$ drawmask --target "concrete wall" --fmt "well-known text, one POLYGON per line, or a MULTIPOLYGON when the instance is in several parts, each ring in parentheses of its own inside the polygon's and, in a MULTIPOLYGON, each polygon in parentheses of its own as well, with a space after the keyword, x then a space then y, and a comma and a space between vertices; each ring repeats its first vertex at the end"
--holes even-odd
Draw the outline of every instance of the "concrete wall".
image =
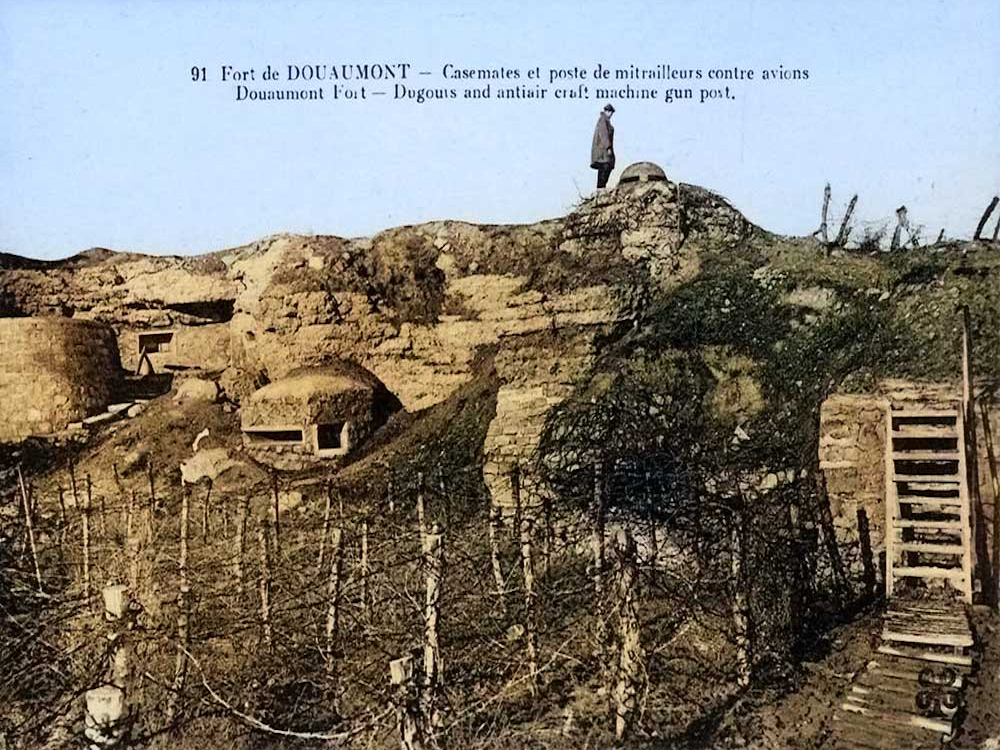
POLYGON ((0 318, 0 441, 18 441, 31 434, 47 434, 64 429, 71 423, 103 410, 112 399, 121 368, 115 336, 110 328, 90 321, 53 317, 49 318, 0 318))
POLYGON ((119 331, 118 344, 124 369, 134 372, 138 364, 140 335, 172 333, 168 350, 151 354, 150 359, 156 372, 172 368, 195 368, 205 370, 222 370, 229 365, 230 339, 230 325, 226 323, 192 326, 179 326, 143 329, 128 328, 119 331))
MULTIPOLYGON (((835 394, 822 403, 820 415, 820 467, 824 474, 836 533, 840 542, 847 547, 858 546, 858 511, 864 511, 870 525, 871 544, 875 560, 884 549, 885 502, 885 466, 884 462, 885 404, 889 400, 898 408, 949 408, 961 399, 961 390, 957 386, 922 384, 894 380, 883 383, 877 392, 862 394, 835 394)), ((989 472, 983 426, 977 408, 977 435, 979 483, 983 504, 983 519, 988 530, 992 524, 995 502, 989 472)), ((1000 452, 1000 410, 993 410, 990 417, 995 452, 1000 452)))

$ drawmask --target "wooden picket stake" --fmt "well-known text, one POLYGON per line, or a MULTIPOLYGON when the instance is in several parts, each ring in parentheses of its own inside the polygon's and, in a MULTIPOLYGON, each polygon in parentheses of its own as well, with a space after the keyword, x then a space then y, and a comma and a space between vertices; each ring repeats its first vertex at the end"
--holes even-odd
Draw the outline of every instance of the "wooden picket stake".
POLYGON ((131 491, 128 507, 128 520, 125 527, 126 547, 129 568, 128 579, 129 591, 138 592, 140 561, 140 543, 133 519, 135 514, 136 501, 135 492, 131 491))
POLYGON ((521 500, 519 472, 515 469, 511 476, 512 491, 519 528, 520 545, 525 601, 525 652, 528 670, 528 684, 531 695, 537 695, 537 658, 534 616, 535 596, 535 579, 532 555, 532 519, 522 506, 521 500))
POLYGON ((271 562, 269 548, 269 522, 265 517, 258 528, 258 538, 260 553, 261 572, 259 584, 261 609, 261 617, 264 642, 269 651, 272 645, 272 628, 270 616, 271 562))
POLYGON ((84 734, 89 750, 106 750, 120 746, 126 728, 122 721, 125 711, 125 692, 115 685, 103 685, 86 691, 85 695, 84 734))
POLYGON ((594 477, 592 511, 593 585, 594 589, 596 654, 603 654, 607 638, 604 599, 604 582, 603 577, 606 564, 606 555, 605 544, 606 506, 603 488, 602 465, 599 460, 594 467, 594 477))
MULTIPOLYGON (((104 493, 101 493, 99 497, 100 503, 100 525, 102 538, 106 539, 107 535, 107 523, 106 502, 104 493)), ((87 487, 88 497, 92 491, 92 484, 90 475, 88 473, 87 478, 87 487)))
MULTIPOLYGON (((82 561, 83 569, 85 606, 90 607, 91 592, 90 525, 90 498, 89 492, 85 498, 85 503, 82 508, 82 533, 83 557, 82 561)), ((75 479, 73 482, 75 496, 75 479)))
POLYGON ((190 491, 182 480, 181 485, 182 500, 179 537, 180 541, 179 566, 179 591, 177 599, 178 609, 177 621, 178 643, 175 665, 175 671, 167 713, 169 723, 176 715, 180 694, 183 689, 187 670, 187 650, 189 642, 189 599, 190 589, 188 581, 188 560, 190 501, 190 491))
POLYGON ((990 216, 1000 201, 1000 197, 994 196, 991 200, 979 221, 973 236, 973 241, 979 241, 981 237, 981 234, 988 221, 990 216))
POLYGON ((640 623, 638 614, 639 600, 639 573, 637 547, 633 535, 626 528, 622 533, 618 546, 619 568, 617 599, 620 650, 618 668, 618 679, 613 691, 616 715, 615 736, 620 742, 633 726, 642 690, 645 667, 645 656, 641 641, 640 623))
POLYGON ((542 505, 543 515, 544 531, 542 553, 542 575, 546 576, 552 563, 554 532, 552 520, 552 499, 549 491, 544 491, 542 505))
POLYGON ((326 483, 326 495, 322 533, 320 537, 317 564, 317 574, 321 574, 323 568, 326 540, 329 534, 331 509, 332 503, 332 485, 328 480, 326 483))
POLYGON ((420 537, 422 545, 427 532, 425 509, 424 486, 424 473, 418 472, 418 488, 416 502, 416 510, 420 537))
POLYGON ((211 492, 212 494, 213 484, 211 478, 209 478, 205 496, 204 498, 203 517, 202 531, 203 539, 207 540, 209 536, 211 492))
POLYGON ((245 539, 247 528, 249 509, 249 498, 245 496, 241 498, 236 526, 236 545, 235 570, 237 581, 237 598, 242 599, 244 592, 245 586, 244 563, 246 543, 245 539))
POLYGON ((281 557, 281 544, 280 513, 280 498, 278 477, 276 471, 272 471, 273 509, 274 522, 273 537, 273 543, 275 558, 280 561, 281 557))
POLYGON ((153 462, 151 456, 147 462, 147 474, 149 487, 150 501, 151 508, 155 509, 156 505, 155 482, 153 462))
POLYGON ((491 498, 489 511, 488 532, 491 560, 491 566, 497 595, 503 608, 504 605, 505 582, 501 565, 499 539, 502 529, 502 510, 491 498))
POLYGON ((64 490, 61 484, 57 486, 58 492, 58 498, 60 510, 60 521, 61 525, 60 532, 60 545, 65 541, 65 536, 68 523, 67 513, 64 495, 64 490))
POLYGON ((400 658, 390 661, 390 678, 393 694, 393 701, 396 705, 399 736, 401 750, 424 750, 424 719, 421 712, 421 698, 414 674, 414 661, 412 656, 405 656, 400 658))
POLYGON ((25 517, 26 527, 38 590, 43 592, 43 586, 39 563, 33 524, 31 503, 26 488, 20 463, 17 467, 18 482, 22 499, 25 517))
POLYGON ((359 570, 360 575, 362 608, 365 613, 369 613, 370 591, 370 568, 369 553, 368 522, 367 519, 361 522, 360 529, 361 539, 360 537, 361 552, 359 570))
POLYGON ((837 237, 834 244, 839 247, 843 247, 846 243, 850 232, 850 228, 849 224, 858 200, 858 196, 856 193, 851 199, 842 221, 837 237))
POLYGON ((429 533, 425 535, 423 548, 426 572, 424 664, 423 712, 429 726, 435 726, 438 722, 434 705, 434 699, 441 686, 441 663, 438 633, 438 623, 440 614, 441 586, 443 563, 442 535, 436 523, 429 533))
POLYGON ((831 197, 831 185, 827 183, 824 190, 824 196, 821 214, 821 224, 817 232, 820 236, 821 241, 825 244, 829 242, 828 235, 828 210, 831 197))
POLYGON ((328 586, 328 596, 329 600, 325 632, 327 655, 327 668, 329 673, 334 674, 336 643, 339 633, 339 626, 343 548, 342 529, 338 527, 332 530, 331 541, 331 562, 328 586))

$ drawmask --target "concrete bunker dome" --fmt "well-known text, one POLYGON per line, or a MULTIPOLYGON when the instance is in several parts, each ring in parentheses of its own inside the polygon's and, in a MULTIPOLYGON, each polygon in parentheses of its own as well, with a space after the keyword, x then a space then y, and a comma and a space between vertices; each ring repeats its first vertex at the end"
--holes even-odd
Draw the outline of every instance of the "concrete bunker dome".
POLYGON ((619 178, 618 185, 628 185, 632 183, 651 182, 655 181, 668 182, 667 177, 663 169, 654 163, 646 161, 634 163, 625 168, 619 178))
POLYGON ((353 363, 338 360, 321 366, 300 368, 254 392, 241 407, 241 425, 245 447, 256 460, 280 469, 297 469, 328 460, 341 458, 359 446, 400 407, 400 403, 372 373, 353 363))
POLYGON ((35 434, 49 434, 66 429, 69 425, 101 411, 111 402, 121 374, 121 366, 115 333, 108 326, 92 321, 60 317, 24 317, 20 318, 0 318, 0 441, 18 441, 35 434))

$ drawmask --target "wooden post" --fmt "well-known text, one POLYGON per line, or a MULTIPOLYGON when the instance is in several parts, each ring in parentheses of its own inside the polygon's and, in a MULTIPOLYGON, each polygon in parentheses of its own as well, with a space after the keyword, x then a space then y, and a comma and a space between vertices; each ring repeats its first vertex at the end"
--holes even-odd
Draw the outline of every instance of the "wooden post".
POLYGON ((126 548, 129 568, 128 577, 129 591, 138 592, 140 563, 140 550, 141 544, 133 518, 135 514, 136 501, 135 492, 131 491, 128 507, 128 519, 125 530, 126 538, 126 548))
POLYGON ((944 240, 945 234, 945 230, 946 229, 942 228, 939 234, 935 244, 941 244, 944 240))
POLYGON ((180 542, 179 565, 179 591, 177 599, 178 610, 177 621, 178 643, 175 664, 175 672, 168 709, 168 723, 175 717, 186 677, 187 665, 187 657, 186 653, 189 641, 189 599, 190 589, 188 581, 188 556, 190 501, 190 492, 182 479, 181 486, 182 499, 179 538, 180 542))
POLYGON ((60 536, 61 540, 64 539, 65 532, 68 525, 67 513, 64 495, 64 490, 61 484, 57 486, 58 494, 58 499, 60 511, 60 524, 61 522, 60 536))
POLYGON ((650 490, 651 479, 650 472, 645 472, 644 494, 646 501, 647 519, 650 548, 650 567, 656 570, 659 560, 659 546, 653 500, 653 494, 650 490))
POLYGON ((342 529, 338 527, 332 530, 331 545, 331 562, 328 586, 328 607, 325 634, 326 638, 327 660, 327 668, 330 675, 335 672, 336 643, 339 633, 339 623, 343 550, 342 529))
POLYGON ((331 509, 332 503, 332 485, 328 480, 326 483, 326 495, 322 533, 320 538, 317 565, 317 574, 322 573, 324 558, 325 546, 326 540, 329 534, 331 509))
POLYGON ((420 693, 414 678, 414 664, 411 655, 390 661, 390 677, 397 713, 399 737, 401 750, 424 750, 424 724, 420 707, 420 693))
POLYGON ((211 496, 213 485, 211 478, 209 478, 206 493, 204 498, 203 517, 203 522, 202 526, 203 538, 207 541, 210 529, 209 530, 210 518, 210 508, 211 496))
POLYGON ((152 459, 151 456, 147 462, 147 471, 151 508, 155 509, 157 500, 156 499, 155 491, 154 470, 152 459))
MULTIPOLYGON (((874 598, 877 580, 876 568, 874 562, 870 530, 870 524, 866 510, 858 507, 856 513, 859 542, 863 568, 863 579, 866 599, 874 598)), ((893 533, 890 528, 887 533, 893 533)))
POLYGON ((543 489, 542 506, 544 530, 542 553, 542 576, 547 574, 552 563, 554 532, 552 518, 552 498, 547 489, 543 489))
POLYGON ((441 685, 441 663, 438 633, 438 624, 440 613, 442 570, 443 564, 442 536, 436 523, 424 538, 423 548, 426 570, 425 625, 424 652, 424 670, 423 711, 429 726, 435 726, 437 722, 434 698, 441 685))
POLYGON ((987 223, 992 213, 1000 201, 1000 197, 994 196, 984 212, 977 226, 973 237, 973 241, 979 241, 983 229, 987 223))
POLYGON ((594 466, 593 499, 591 513, 592 519, 593 581, 594 593, 596 654, 603 654, 607 635, 606 631, 604 599, 604 584, 603 577, 606 564, 605 541, 605 515, 606 509, 603 488, 602 465, 599 460, 594 466))
MULTIPOLYGON (((90 533, 90 499, 89 492, 85 498, 85 503, 82 508, 82 533, 83 555, 82 566, 83 564, 84 592, 85 606, 90 607, 91 586, 90 533)), ((73 482, 75 496, 75 479, 73 482)))
POLYGON ((125 695, 123 690, 113 685, 104 685, 85 692, 84 735, 87 741, 89 750, 104 750, 119 747, 127 728, 122 720, 125 712, 125 695))
POLYGON ((367 613, 369 610, 370 594, 370 572, 368 528, 368 522, 365 518, 360 525, 360 544, 361 550, 359 570, 360 575, 362 610, 367 613))
POLYGON ((502 513, 498 504, 491 498, 490 502, 488 526, 488 535, 490 550, 492 572, 497 595, 500 601, 501 606, 504 606, 505 583, 500 558, 499 537, 502 531, 502 513))
POLYGON ((239 600, 243 598, 245 584, 244 563, 246 543, 245 537, 246 535, 249 511, 249 497, 244 496, 241 500, 236 525, 236 545, 235 568, 237 583, 237 596, 239 600))
POLYGON ((273 542, 275 557, 279 561, 281 557, 280 522, 279 491, 279 485, 277 472, 272 470, 273 506, 274 523, 273 542))
POLYGON ((515 470, 511 476, 516 512, 519 524, 520 547, 525 599, 525 653, 528 670, 528 684, 531 695, 537 695, 537 662, 536 639, 534 616, 535 596, 535 579, 532 555, 532 519, 522 506, 520 499, 520 482, 519 473, 515 470))
POLYGON ((270 651, 272 644, 272 629, 270 617, 270 601, 271 565, 269 547, 269 523, 266 518, 261 521, 258 531, 261 571, 259 584, 260 592, 261 616, 264 643, 270 651))
POLYGON ((128 622, 131 611, 131 599, 127 587, 121 584, 107 585, 102 591, 105 619, 113 624, 111 633, 109 633, 111 664, 111 682, 126 692, 127 699, 131 664, 129 645, 127 641, 128 622))
POLYGON ((422 545, 427 532, 425 510, 424 487, 424 473, 418 472, 418 488, 416 502, 416 510, 420 537, 422 545))
POLYGON ((988 405, 985 400, 980 400, 980 406, 985 444, 993 494, 992 523, 992 578, 994 585, 991 599, 995 610, 1000 611, 1000 475, 993 438, 988 405))
POLYGON ((992 568, 989 564, 988 537, 979 479, 978 458, 978 441, 977 437, 973 366, 972 358, 973 344, 969 307, 962 305, 961 310, 963 334, 962 339, 963 361, 963 421, 966 433, 965 438, 967 479, 974 540, 976 559, 980 566, 983 592, 995 589, 995 580, 992 580, 992 568))
POLYGON ((638 612, 639 606, 639 573, 636 544, 631 533, 625 528, 618 546, 619 568, 617 600, 620 651, 617 682, 614 687, 614 698, 616 714, 616 737, 620 742, 633 726, 642 690, 645 656, 642 645, 638 612))
POLYGON ((821 223, 817 233, 820 237, 821 241, 825 244, 829 244, 828 233, 828 210, 831 197, 831 185, 827 183, 824 190, 824 195, 821 216, 821 223))
POLYGON ((846 212, 843 218, 835 243, 838 247, 842 247, 846 244, 850 231, 849 223, 856 205, 859 196, 855 194, 850 201, 846 212))
POLYGON ((34 532, 31 505, 24 481, 21 465, 18 463, 17 470, 18 481, 24 509, 25 517, 26 527, 38 590, 42 593, 43 587, 34 532))
POLYGON ((909 232, 909 224, 907 216, 907 210, 904 204, 896 209, 897 223, 893 235, 891 243, 890 250, 894 251, 899 249, 902 231, 905 229, 909 232))
POLYGON ((136 502, 135 501, 135 494, 133 490, 127 498, 122 489, 119 495, 120 501, 124 504, 123 519, 123 527, 125 539, 128 540, 132 535, 134 520, 136 502))
MULTIPOLYGON (((102 538, 106 540, 107 536, 107 523, 106 502, 104 492, 99 496, 100 504, 100 525, 102 538)), ((88 473, 87 478, 87 490, 89 496, 92 491, 92 484, 90 475, 88 473)))
POLYGON ((446 487, 443 470, 438 466, 439 478, 440 505, 443 510, 445 528, 450 527, 451 522, 450 509, 450 504, 447 500, 446 487))

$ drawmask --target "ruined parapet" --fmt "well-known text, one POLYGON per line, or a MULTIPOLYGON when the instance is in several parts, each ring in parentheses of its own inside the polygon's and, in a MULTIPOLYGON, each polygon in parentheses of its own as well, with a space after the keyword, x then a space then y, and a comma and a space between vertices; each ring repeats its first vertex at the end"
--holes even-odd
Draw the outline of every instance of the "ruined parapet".
POLYGON ((229 365, 230 337, 230 323, 216 323, 204 325, 176 325, 168 327, 146 328, 123 328, 119 334, 119 347, 123 366, 130 371, 136 371, 142 350, 146 352, 155 371, 194 369, 213 371, 225 369, 229 365))
POLYGON ((72 423, 99 412, 110 402, 121 373, 121 368, 115 335, 109 327, 91 321, 54 317, 0 319, 0 441, 19 441, 32 434, 49 434, 66 429, 72 423))
POLYGON ((365 441, 400 404, 371 373, 347 362, 321 367, 303 368, 254 392, 241 408, 241 417, 244 445, 256 460, 280 469, 296 469, 327 461, 341 459, 365 441))

